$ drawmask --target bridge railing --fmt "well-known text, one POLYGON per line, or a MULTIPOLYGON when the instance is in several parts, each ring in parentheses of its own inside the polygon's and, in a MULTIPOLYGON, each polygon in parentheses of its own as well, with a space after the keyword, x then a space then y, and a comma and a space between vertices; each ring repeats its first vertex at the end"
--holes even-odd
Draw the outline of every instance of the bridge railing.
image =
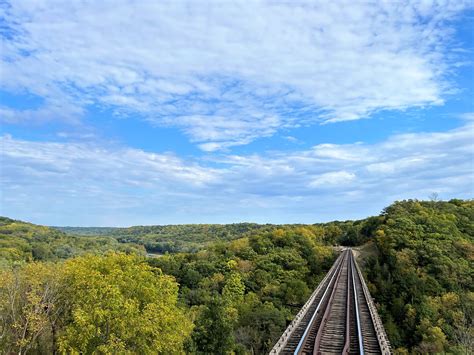
POLYGON ((316 297, 321 290, 332 273, 337 266, 338 262, 337 261, 342 255, 338 257, 338 258, 334 264, 315 290, 311 295, 307 301, 295 317, 282 335, 276 343, 272 349, 269 354, 279 354, 283 350, 294 331, 298 326, 307 312, 316 297))

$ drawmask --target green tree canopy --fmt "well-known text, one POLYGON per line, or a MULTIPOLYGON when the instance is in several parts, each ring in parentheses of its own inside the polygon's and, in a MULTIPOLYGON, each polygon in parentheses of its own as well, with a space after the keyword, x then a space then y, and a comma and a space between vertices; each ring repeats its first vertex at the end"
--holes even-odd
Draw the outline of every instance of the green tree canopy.
POLYGON ((70 304, 69 315, 71 319, 59 341, 61 351, 69 352, 74 351, 85 353, 90 353, 95 350, 106 353, 139 353, 144 354, 174 352, 182 350, 183 341, 191 332, 192 324, 181 309, 177 307, 178 286, 172 277, 164 275, 158 270, 144 263, 142 259, 135 256, 122 254, 111 254, 104 257, 96 256, 88 256, 67 261, 64 267, 65 302, 70 304))

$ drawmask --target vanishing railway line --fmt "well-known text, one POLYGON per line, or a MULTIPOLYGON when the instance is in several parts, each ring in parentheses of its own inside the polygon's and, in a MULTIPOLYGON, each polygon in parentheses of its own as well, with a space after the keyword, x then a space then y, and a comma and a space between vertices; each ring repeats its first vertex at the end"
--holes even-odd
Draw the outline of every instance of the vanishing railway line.
POLYGON ((314 292, 269 354, 390 354, 390 346, 381 322, 357 264, 350 249, 345 249, 338 258, 331 269, 314 292))

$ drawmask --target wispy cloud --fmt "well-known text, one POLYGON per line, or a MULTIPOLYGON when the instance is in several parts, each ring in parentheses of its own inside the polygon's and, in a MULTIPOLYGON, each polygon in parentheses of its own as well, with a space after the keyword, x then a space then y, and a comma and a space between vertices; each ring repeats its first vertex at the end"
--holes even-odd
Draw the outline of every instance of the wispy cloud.
POLYGON ((452 87, 446 76, 454 60, 446 54, 453 46, 449 21, 468 5, 469 1, 421 2, 333 2, 287 3, 240 1, 222 3, 126 1, 79 2, 18 0, 2 6, 0 10, 4 23, 1 34, 2 89, 12 92, 29 92, 45 99, 45 107, 35 110, 17 111, 3 107, 0 116, 8 122, 56 119, 75 121, 90 105, 104 106, 122 115, 133 114, 160 125, 172 125, 180 128, 204 150, 210 151, 248 143, 260 137, 272 135, 283 127, 366 118, 378 110, 402 110, 410 107, 442 104, 452 87))
POLYGON ((79 106, 69 104, 66 102, 57 102, 55 103, 49 103, 39 108, 19 110, 6 106, 0 106, 0 121, 5 123, 37 125, 58 120, 71 124, 78 124, 84 114, 84 110, 79 106))
POLYGON ((51 187, 59 182, 54 177, 63 179, 66 185, 88 181, 104 182, 117 186, 127 185, 143 187, 158 187, 165 188, 176 184, 177 188, 186 186, 199 187, 215 180, 217 172, 209 168, 203 168, 189 161, 185 163, 179 158, 171 154, 162 154, 148 153, 138 149, 124 148, 103 147, 88 143, 68 143, 34 142, 14 139, 10 136, 3 136, 2 141, 2 178, 7 186, 15 185, 21 181, 33 185, 37 184, 51 187), (32 179, 35 176, 38 180, 32 179))
POLYGON ((208 157, 201 160, 184 160, 169 154, 159 154, 118 146, 98 146, 83 142, 71 143, 32 142, 5 136, 1 139, 1 161, 2 197, 0 214, 51 224, 116 224, 206 222, 233 222, 237 219, 264 222, 314 222, 337 218, 355 218, 378 212, 394 199, 411 198, 424 198, 435 191, 443 198, 474 196, 474 164, 474 125, 469 121, 464 127, 445 132, 407 134, 397 135, 377 144, 358 143, 339 145, 320 144, 310 149, 290 153, 278 152, 260 155, 225 155, 208 157))

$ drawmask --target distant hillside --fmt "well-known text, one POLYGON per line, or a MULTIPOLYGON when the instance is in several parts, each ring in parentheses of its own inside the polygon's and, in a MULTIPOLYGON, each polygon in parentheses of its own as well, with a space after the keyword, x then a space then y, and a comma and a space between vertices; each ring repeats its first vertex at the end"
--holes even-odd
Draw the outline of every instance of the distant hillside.
POLYGON ((130 243, 124 244, 117 241, 116 239, 108 237, 88 237, 66 234, 56 229, 15 220, 5 217, 0 217, 0 264, 16 261, 51 260, 64 259, 90 252, 93 253, 102 253, 108 250, 124 251, 131 252, 144 253, 143 247, 130 243))
POLYGON ((87 236, 109 236, 123 228, 113 227, 73 227, 67 226, 63 227, 55 226, 50 227, 61 231, 67 234, 87 236))
POLYGON ((214 242, 231 240, 244 237, 252 233, 262 231, 269 231, 279 227, 274 225, 261 225, 253 223, 238 223, 225 225, 215 224, 194 224, 172 225, 136 226, 127 228, 93 227, 53 227, 68 234, 87 236, 105 236, 112 237, 122 243, 136 243, 144 246, 148 252, 154 253, 177 252, 192 252, 203 248, 214 242))

